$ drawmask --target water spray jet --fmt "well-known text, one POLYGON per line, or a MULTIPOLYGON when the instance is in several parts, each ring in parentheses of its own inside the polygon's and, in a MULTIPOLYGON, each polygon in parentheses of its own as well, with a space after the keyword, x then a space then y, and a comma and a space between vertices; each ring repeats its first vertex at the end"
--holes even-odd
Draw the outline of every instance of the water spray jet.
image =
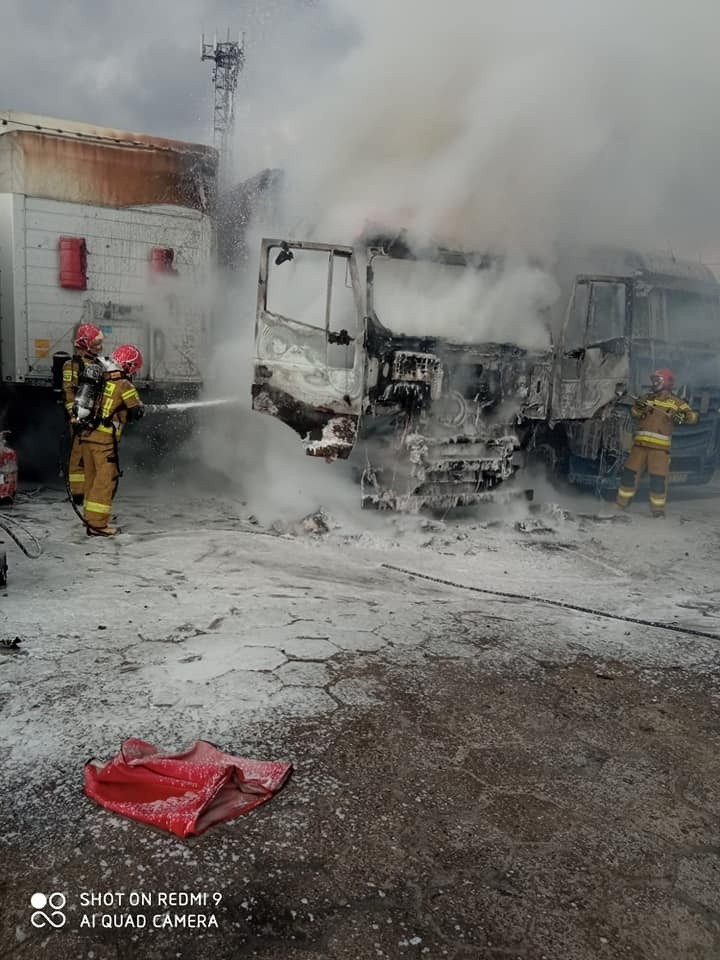
POLYGON ((144 412, 151 414, 169 412, 183 412, 191 409, 206 408, 220 406, 224 406, 241 403, 240 398, 234 397, 211 400, 179 402, 163 404, 144 404, 144 412))

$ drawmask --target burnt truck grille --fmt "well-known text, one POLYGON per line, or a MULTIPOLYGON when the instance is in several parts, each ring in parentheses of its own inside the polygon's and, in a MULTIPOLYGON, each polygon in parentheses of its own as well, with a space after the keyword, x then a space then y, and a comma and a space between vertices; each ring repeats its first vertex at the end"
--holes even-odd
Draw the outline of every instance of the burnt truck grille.
POLYGON ((430 384, 430 399, 435 400, 441 396, 443 380, 443 372, 441 360, 436 355, 409 351, 395 351, 392 356, 391 378, 393 381, 423 383, 430 384))
POLYGON ((513 476, 516 471, 514 456, 520 445, 518 437, 512 435, 483 439, 462 436, 450 438, 432 438, 417 433, 404 436, 401 459, 410 469, 391 476, 371 469, 364 472, 362 498, 363 506, 411 511, 427 507, 449 509, 485 501, 502 482, 513 476))

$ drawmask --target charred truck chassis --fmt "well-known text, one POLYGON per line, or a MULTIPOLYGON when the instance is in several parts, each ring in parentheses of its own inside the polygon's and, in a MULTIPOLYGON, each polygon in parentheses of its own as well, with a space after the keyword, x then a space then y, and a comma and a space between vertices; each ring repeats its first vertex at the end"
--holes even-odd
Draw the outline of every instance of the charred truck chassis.
MULTIPOLYGON (((544 394, 547 389, 549 365, 542 355, 533 356, 512 345, 462 345, 434 338, 401 337, 381 328, 373 318, 368 318, 365 342, 370 366, 358 454, 365 459, 361 477, 363 507, 410 510, 426 507, 441 509, 473 504, 495 496, 495 491, 524 465, 527 447, 534 431, 530 413, 544 410, 544 394)), ((516 495, 528 496, 528 491, 518 491, 516 495)))
MULTIPOLYGON (((362 486, 363 506, 399 510, 446 509, 498 498, 497 491, 534 457, 568 474, 570 480, 601 492, 614 491, 631 438, 629 393, 658 362, 656 345, 631 349, 631 322, 635 277, 600 274, 575 277, 567 311, 593 313, 593 301, 610 296, 623 304, 621 335, 598 340, 588 326, 578 345, 563 337, 555 350, 528 351, 512 344, 455 342, 447 338, 396 334, 382 323, 375 309, 375 259, 426 259, 410 251, 402 236, 367 238, 359 248, 304 242, 263 240, 259 276, 253 409, 276 416, 302 436, 308 454, 329 460, 351 458, 362 486), (299 297, 308 285, 280 282, 277 296, 273 286, 285 263, 297 267, 305 256, 320 265, 313 299, 299 297), (366 283, 359 283, 363 264, 366 283), (290 292, 290 305, 281 302, 290 292)), ((706 414, 699 428, 683 428, 683 442, 693 466, 677 478, 686 482, 704 482, 711 476, 720 451, 717 411, 720 392, 706 387, 694 398, 706 414)), ((434 262, 483 270, 497 264, 496 260, 436 249, 427 257, 434 262)), ((504 496, 532 496, 531 492, 513 483, 504 496)), ((670 352, 665 363, 679 358, 670 352)))

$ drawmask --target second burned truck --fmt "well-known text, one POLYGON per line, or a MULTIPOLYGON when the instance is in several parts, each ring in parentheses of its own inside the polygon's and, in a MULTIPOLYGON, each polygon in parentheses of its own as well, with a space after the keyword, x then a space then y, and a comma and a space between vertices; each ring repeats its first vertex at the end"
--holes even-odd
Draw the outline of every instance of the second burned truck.
POLYGON ((482 337, 472 317, 492 309, 492 292, 509 266, 501 258, 441 248, 419 248, 404 235, 367 235, 357 245, 267 239, 262 242, 256 320, 253 409, 274 415, 302 436, 307 454, 331 459, 352 457, 359 464, 364 507, 448 509, 488 499, 535 457, 562 472, 574 483, 611 496, 630 445, 632 396, 643 392, 649 373, 657 367, 673 368, 682 394, 701 413, 699 424, 675 432, 671 483, 707 483, 720 457, 720 286, 703 264, 606 249, 575 260, 552 272, 557 286, 552 302, 536 304, 547 337, 520 346, 520 338, 482 337), (427 310, 428 297, 441 315, 427 310))

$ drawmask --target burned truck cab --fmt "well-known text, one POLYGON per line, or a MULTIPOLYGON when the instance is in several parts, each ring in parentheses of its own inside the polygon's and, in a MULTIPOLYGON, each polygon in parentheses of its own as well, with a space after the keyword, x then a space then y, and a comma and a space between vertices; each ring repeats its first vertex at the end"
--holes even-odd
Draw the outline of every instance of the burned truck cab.
POLYGON ((648 389, 650 373, 659 366, 674 369, 680 394, 700 413, 700 423, 675 431, 670 483, 706 483, 720 460, 720 285, 703 265, 615 250, 561 258, 555 272, 557 287, 541 340, 527 341, 528 328, 537 331, 543 305, 534 310, 497 291, 512 270, 498 257, 411 245, 402 234, 367 234, 354 246, 279 240, 263 240, 258 291, 253 407, 285 422, 301 436, 307 453, 327 459, 350 458, 361 482, 363 505, 391 509, 450 508, 488 500, 533 457, 549 463, 573 483, 602 495, 614 495, 634 431, 630 411, 634 398, 648 389), (518 334, 505 340, 482 335, 493 330, 518 334))
MULTIPOLYGON (((529 350, 512 343, 486 342, 479 337, 478 299, 504 266, 500 258, 437 248, 412 248, 402 236, 366 238, 366 285, 367 295, 366 340, 369 362, 365 399, 370 414, 363 432, 365 465, 362 476, 362 501, 368 507, 415 510, 424 507, 444 509, 473 504, 494 497, 496 489, 523 468, 534 421, 545 420, 550 392, 550 350, 529 350), (435 330, 434 336, 424 335, 423 330, 435 330)), ((514 493, 527 495, 524 486, 514 493)))
POLYGON ((428 250, 411 247, 403 235, 368 235, 354 247, 276 240, 263 240, 258 291, 253 409, 274 415, 300 433, 308 455, 354 460, 362 487, 362 502, 365 507, 414 510, 426 507, 445 509, 486 500, 523 465, 533 426, 546 420, 549 408, 552 354, 548 343, 535 351, 513 343, 481 342, 476 335, 477 292, 484 292, 489 276, 503 267, 497 259, 433 247, 428 250))
POLYGON ((276 417, 297 432, 303 440, 307 454, 331 460, 348 457, 354 447, 365 402, 366 365, 364 310, 356 255, 352 247, 305 242, 264 239, 261 246, 255 337, 256 356, 252 394, 253 409, 276 417))
MULTIPOLYGON (((379 508, 414 510, 424 507, 443 510, 495 498, 497 488, 511 479, 525 464, 532 412, 544 413, 548 383, 548 366, 512 344, 471 345, 394 335, 388 341, 378 337, 377 356, 387 358, 379 364, 377 383, 368 383, 369 411, 362 437, 365 462, 362 478, 363 505, 379 508)), ((527 497, 525 487, 514 492, 527 497)))
POLYGON ((651 371, 666 366, 675 371, 678 391, 701 415, 696 426, 684 426, 674 433, 670 484, 697 484, 709 482, 720 457, 720 288, 710 269, 699 263, 623 251, 599 250, 580 263, 575 262, 569 272, 564 323, 555 359, 551 415, 556 451, 572 483, 610 497, 617 489, 621 467, 632 444, 633 424, 630 414, 633 398, 648 391, 651 371))

